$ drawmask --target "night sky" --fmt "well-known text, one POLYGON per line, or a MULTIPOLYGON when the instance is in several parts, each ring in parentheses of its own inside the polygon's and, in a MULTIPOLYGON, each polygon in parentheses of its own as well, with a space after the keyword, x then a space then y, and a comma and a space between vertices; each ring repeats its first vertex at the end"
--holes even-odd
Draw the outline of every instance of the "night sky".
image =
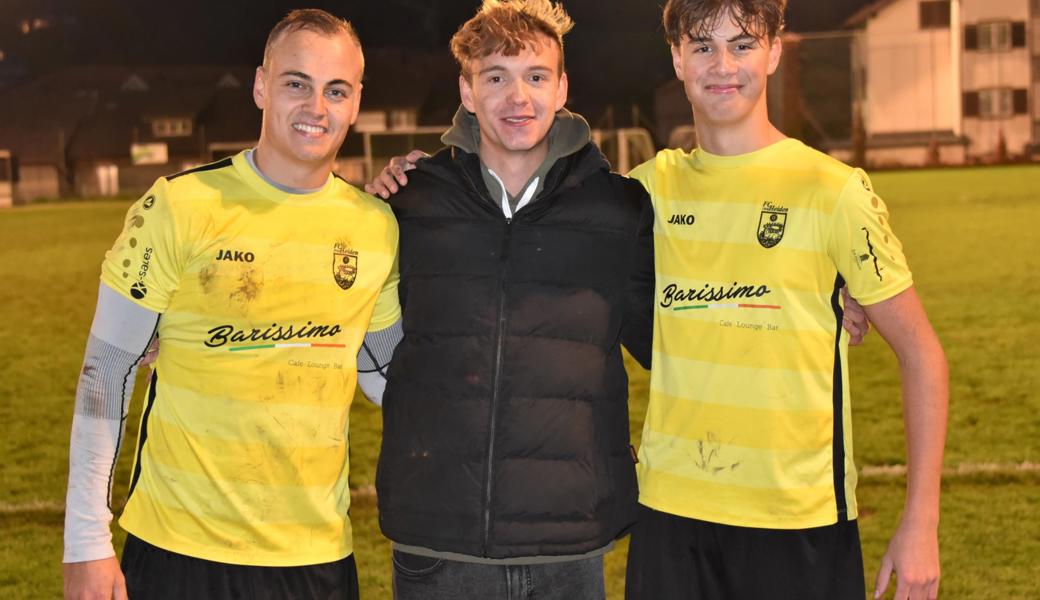
MULTIPOLYGON (((280 0, 171 0, 163 3, 134 0, 0 0, 0 49, 7 60, 0 62, 0 69, 20 69, 30 75, 73 64, 216 64, 257 65, 267 33, 272 25, 290 9, 308 4, 344 16, 354 23, 366 47, 403 46, 447 56, 447 41, 462 22, 472 15, 480 0, 415 0, 313 1, 305 3, 280 0), (48 21, 48 27, 26 34, 21 31, 22 22, 39 16, 48 21)), ((568 68, 572 91, 604 103, 631 99, 645 101, 652 87, 672 77, 668 53, 661 36, 660 15, 662 0, 561 0, 578 25, 566 39, 568 68)), ((838 28, 842 20, 869 0, 791 0, 788 12, 788 30, 811 31, 838 28)))
MULTIPOLYGON (((45 55, 50 62, 63 63, 155 64, 252 63, 257 60, 268 29, 289 10, 307 3, 279 0, 172 0, 165 2, 143 2, 136 0, 0 0, 0 49, 36 45, 24 54, 45 55), (43 16, 60 26, 25 36, 18 28, 25 18, 43 16)), ((333 2, 317 0, 308 4, 345 16, 355 24, 366 46, 400 45, 444 51, 451 35, 479 4, 479 0, 374 0, 333 2)), ((660 0, 562 0, 578 26, 568 38, 572 54, 593 54, 606 60, 631 52, 626 42, 633 36, 660 41, 660 0)), ((791 0, 788 12, 789 30, 798 31, 837 28, 842 20, 868 0, 791 0)), ((640 47, 639 52, 654 50, 640 47)))
MULTIPOLYGON (((304 3, 281 0, 172 0, 165 2, 143 2, 135 0, 4 0, 0 2, 0 43, 17 37, 19 20, 29 16, 57 15, 66 21, 75 47, 75 58, 84 61, 116 62, 134 59, 155 62, 208 62, 220 55, 226 61, 240 62, 252 59, 270 26, 291 9, 308 4, 348 17, 357 25, 366 44, 424 46, 443 45, 461 22, 472 15, 480 0, 413 0, 315 1, 304 3)), ((607 30, 646 28, 658 29, 661 2, 653 0, 561 0, 581 29, 600 28, 607 30)), ((868 0, 791 0, 788 12, 789 29, 797 31, 837 28, 842 20, 868 0)))

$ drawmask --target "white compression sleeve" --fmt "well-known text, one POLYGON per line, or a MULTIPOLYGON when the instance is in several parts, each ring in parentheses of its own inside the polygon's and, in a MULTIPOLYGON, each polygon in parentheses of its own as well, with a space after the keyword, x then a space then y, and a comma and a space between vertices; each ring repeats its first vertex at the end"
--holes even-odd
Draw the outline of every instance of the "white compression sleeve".
POLYGON ((137 366, 156 330, 159 314, 140 307, 102 283, 78 384, 70 445, 70 463, 65 522, 63 562, 79 562, 107 558, 114 555, 109 524, 112 518, 110 499, 112 477, 122 440, 129 399, 132 393, 137 366))
POLYGON ((382 330, 374 332, 367 332, 357 358, 358 384, 367 398, 377 406, 381 406, 387 380, 386 373, 394 350, 403 337, 402 321, 400 319, 392 325, 382 330))

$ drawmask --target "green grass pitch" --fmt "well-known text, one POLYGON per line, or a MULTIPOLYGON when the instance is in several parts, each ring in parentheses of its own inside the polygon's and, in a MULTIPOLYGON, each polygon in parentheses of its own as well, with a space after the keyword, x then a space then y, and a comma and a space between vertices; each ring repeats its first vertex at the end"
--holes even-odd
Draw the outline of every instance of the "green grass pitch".
MULTIPOLYGON (((942 597, 978 599, 1040 598, 1040 472, 1008 467, 1040 461, 1040 260, 1040 166, 879 173, 872 179, 891 210, 893 226, 905 245, 919 291, 945 347, 951 367, 951 407, 947 467, 996 465, 946 477, 944 484, 941 538, 943 565, 942 597)), ((119 231, 128 202, 101 201, 43 205, 0 212, 0 456, 0 598, 55 598, 61 595, 60 559, 68 436, 76 380, 94 305, 100 259, 119 231)), ((875 333, 864 346, 851 352, 857 462, 860 466, 902 464, 905 458, 896 361, 875 333)), ((905 481, 900 475, 863 477, 859 490, 865 565, 869 590, 888 537, 899 518, 905 481)), ((355 540, 364 598, 390 597, 388 543, 379 535, 374 498, 361 496, 354 503, 355 540)), ((359 398, 351 412, 352 486, 360 489, 372 485, 381 426, 378 410, 359 398)), ((638 437, 647 393, 647 374, 631 364, 632 432, 638 437)), ((622 598, 625 542, 606 559, 610 598, 622 598)), ((131 450, 123 454, 114 498, 118 504, 125 496, 131 450)), ((133 449, 142 389, 139 385, 124 447, 133 449)))

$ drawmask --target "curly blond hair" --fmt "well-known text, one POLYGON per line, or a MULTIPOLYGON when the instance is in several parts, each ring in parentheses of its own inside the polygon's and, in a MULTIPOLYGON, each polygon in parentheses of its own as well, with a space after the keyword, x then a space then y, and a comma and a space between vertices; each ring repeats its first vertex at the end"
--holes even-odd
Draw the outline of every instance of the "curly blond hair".
POLYGON ((560 50, 558 70, 561 75, 564 70, 563 47, 563 36, 573 28, 574 23, 562 6, 550 0, 485 0, 476 15, 461 26, 451 40, 451 51, 465 77, 469 78, 471 74, 470 65, 473 61, 498 53, 508 56, 516 56, 527 47, 540 45, 539 36, 543 35, 556 42, 560 50))

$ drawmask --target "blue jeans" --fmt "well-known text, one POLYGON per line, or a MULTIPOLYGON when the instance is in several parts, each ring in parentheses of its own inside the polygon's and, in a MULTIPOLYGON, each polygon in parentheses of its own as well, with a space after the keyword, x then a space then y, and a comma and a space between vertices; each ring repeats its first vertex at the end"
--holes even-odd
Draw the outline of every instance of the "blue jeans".
POLYGON ((393 584, 395 600, 604 600, 605 592, 602 556, 557 563, 526 565, 489 565, 452 561, 400 552, 395 550, 393 554, 393 584))

